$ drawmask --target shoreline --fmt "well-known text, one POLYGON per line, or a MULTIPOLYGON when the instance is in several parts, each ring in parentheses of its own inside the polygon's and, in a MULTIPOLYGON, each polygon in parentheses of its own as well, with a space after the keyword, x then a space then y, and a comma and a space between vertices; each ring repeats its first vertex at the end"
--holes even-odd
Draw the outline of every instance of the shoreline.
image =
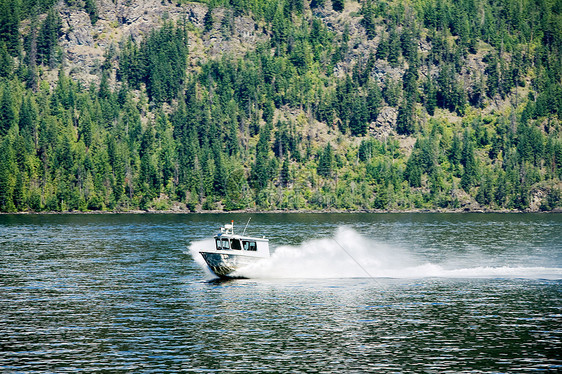
POLYGON ((194 214, 192 215, 205 214, 331 214, 358 214, 362 213, 367 214, 465 214, 469 213, 490 214, 494 213, 507 214, 546 213, 562 213, 562 208, 558 208, 548 211, 535 210, 483 209, 477 209, 462 208, 458 209, 421 209, 399 210, 383 210, 369 209, 347 210, 339 209, 310 210, 306 209, 300 210, 251 210, 251 209, 227 211, 221 210, 206 210, 194 211, 178 209, 172 210, 107 210, 85 211, 43 211, 37 212, 31 211, 9 212, 0 212, 0 215, 87 215, 136 214, 140 215, 161 214, 194 214))

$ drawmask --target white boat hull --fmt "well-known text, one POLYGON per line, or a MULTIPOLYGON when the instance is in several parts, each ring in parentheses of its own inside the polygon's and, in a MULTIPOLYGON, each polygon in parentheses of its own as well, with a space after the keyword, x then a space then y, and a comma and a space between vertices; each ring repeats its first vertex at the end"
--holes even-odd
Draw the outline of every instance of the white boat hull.
POLYGON ((246 266, 253 264, 264 257, 243 254, 239 251, 230 251, 222 250, 220 251, 201 251, 200 253, 213 273, 220 277, 237 277, 234 273, 238 270, 246 266))

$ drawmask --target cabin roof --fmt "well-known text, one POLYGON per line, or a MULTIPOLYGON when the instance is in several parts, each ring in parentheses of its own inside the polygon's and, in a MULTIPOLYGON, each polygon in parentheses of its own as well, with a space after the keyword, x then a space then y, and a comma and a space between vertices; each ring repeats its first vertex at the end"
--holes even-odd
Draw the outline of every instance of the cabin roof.
POLYGON ((215 235, 215 239, 221 238, 235 239, 244 240, 263 241, 269 241, 267 238, 263 237, 262 238, 256 237, 244 236, 236 234, 217 233, 219 234, 215 235))

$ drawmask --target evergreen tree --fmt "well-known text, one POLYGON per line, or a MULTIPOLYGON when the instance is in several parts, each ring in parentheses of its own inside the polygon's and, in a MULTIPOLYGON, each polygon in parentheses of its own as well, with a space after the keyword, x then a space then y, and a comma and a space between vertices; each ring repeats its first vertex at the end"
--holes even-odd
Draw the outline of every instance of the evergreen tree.
POLYGON ((424 88, 424 97, 425 97, 424 101, 425 107, 429 115, 434 115, 437 104, 437 93, 436 88, 431 77, 428 77, 425 83, 424 88))
POLYGON ((58 39, 61 32, 62 22, 59 15, 52 8, 48 13, 40 28, 37 40, 37 57, 40 62, 53 68, 55 64, 55 56, 56 48, 58 45, 58 39))
POLYGON ((279 176, 281 186, 286 187, 289 185, 290 181, 289 158, 284 158, 280 172, 280 178, 279 176))
POLYGON ((499 91, 499 80, 500 82, 498 62, 496 56, 489 55, 484 59, 489 63, 485 71, 487 76, 487 86, 486 90, 489 97, 493 98, 499 91))
POLYGON ((414 65, 410 65, 408 69, 405 72, 403 78, 403 89, 405 97, 409 100, 415 102, 417 101, 418 93, 417 84, 418 74, 417 69, 414 65))
POLYGON ((422 186, 422 167, 421 167, 418 155, 414 153, 412 153, 406 164, 406 167, 404 171, 404 179, 408 181, 411 187, 418 188, 422 186))
POLYGON ((213 188, 214 196, 221 197, 225 195, 227 187, 227 171, 225 170, 225 166, 223 162, 222 157, 220 150, 217 145, 213 146, 214 150, 215 172, 214 175, 213 188))
POLYGON ((332 0, 332 5, 334 11, 341 12, 344 10, 345 4, 345 0, 332 0))
POLYGON ((19 113, 19 128, 20 132, 24 138, 31 140, 36 135, 34 130, 36 118, 36 113, 33 108, 31 104, 31 99, 28 97, 23 97, 19 113))
POLYGON ((213 14, 213 8, 212 3, 209 3, 207 11, 203 20, 204 26, 204 30, 205 32, 209 32, 213 28, 214 20, 212 12, 213 14))
POLYGON ((20 33, 19 32, 20 23, 21 3, 19 0, 0 0, 0 42, 5 44, 8 52, 13 56, 17 53, 18 49, 20 33))
POLYGON ((84 110, 81 114, 78 121, 78 133, 85 146, 89 148, 92 143, 94 132, 94 126, 92 120, 88 111, 84 110))
POLYGON ((382 104, 382 93, 378 85, 375 80, 374 82, 368 84, 367 89, 366 105, 367 115, 367 119, 372 122, 377 120, 382 104))
POLYGON ((401 93, 401 85, 398 81, 394 81, 387 77, 385 84, 383 91, 382 91, 384 99, 389 106, 397 107, 400 101, 401 93))
POLYGON ((311 8, 316 8, 321 7, 325 5, 326 0, 311 0, 310 5, 311 8))
POLYGON ((373 0, 367 0, 362 3, 361 12, 363 16, 361 23, 364 27, 368 38, 373 39, 376 35, 375 12, 374 3, 373 5, 373 0))
POLYGON ((488 206, 492 203, 494 198, 493 193, 494 188, 492 178, 487 172, 484 176, 479 188, 477 194, 475 198, 478 203, 483 206, 488 206))
POLYGON ((417 64, 418 60, 418 53, 417 44, 415 41, 415 37, 413 34, 413 30, 409 27, 405 27, 400 37, 402 52, 405 58, 408 62, 411 67, 417 64))
POLYGON ((12 96, 12 92, 9 83, 7 83, 3 86, 2 95, 0 101, 0 136, 6 135, 15 123, 15 113, 14 102, 12 96))
POLYGON ((16 185, 16 181, 18 173, 13 148, 9 138, 5 138, 0 144, 0 212, 13 212, 17 209, 14 203, 14 190, 16 185))
POLYGON ((88 14, 92 25, 95 25, 99 17, 97 7, 94 0, 84 0, 84 8, 86 12, 88 14))
POLYGON ((461 158, 461 163, 464 167, 464 171, 461 178, 461 186, 464 190, 468 192, 475 183, 477 176, 476 162, 475 159, 473 145, 467 132, 465 132, 463 141, 464 143, 461 158))
POLYGON ((317 174, 326 178, 333 176, 332 175, 332 171, 334 160, 334 154, 330 143, 328 143, 323 151, 319 152, 318 159, 317 174))
POLYGON ((355 95, 352 102, 351 115, 349 119, 349 128, 352 136, 357 136, 366 135, 369 116, 365 99, 365 97, 360 95, 355 95))
POLYGON ((226 183, 226 197, 224 207, 226 211, 241 209, 245 208, 247 206, 247 202, 244 193, 244 187, 248 187, 245 180, 244 170, 241 168, 235 168, 228 176, 226 183))
POLYGON ((389 58, 388 57, 390 45, 389 47, 389 40, 387 34, 383 32, 380 37, 380 39, 376 52, 376 58, 381 60, 389 58))
POLYGON ((0 77, 10 78, 14 67, 14 62, 12 56, 8 52, 5 42, 0 42, 0 77))
POLYGON ((400 36, 395 28, 391 28, 389 35, 389 42, 388 55, 387 59, 392 67, 397 67, 399 63, 399 59, 401 50, 400 36))
POLYGON ((396 123, 396 130, 398 134, 410 135, 410 134, 414 133, 415 129, 414 101, 409 98, 404 100, 399 107, 398 112, 396 123))
POLYGON ((256 147, 256 151, 255 162, 252 169, 252 179, 253 187, 258 191, 263 189, 267 186, 269 179, 269 155, 270 127, 267 125, 262 127, 256 147))

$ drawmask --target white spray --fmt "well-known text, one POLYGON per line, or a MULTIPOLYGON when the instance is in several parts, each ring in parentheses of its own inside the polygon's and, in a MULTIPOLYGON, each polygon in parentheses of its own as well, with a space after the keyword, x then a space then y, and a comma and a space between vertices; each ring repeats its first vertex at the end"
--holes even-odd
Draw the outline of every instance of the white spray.
MULTIPOLYGON (((533 278, 562 279, 562 268, 491 266, 481 266, 467 263, 450 266, 428 262, 415 256, 411 251, 366 238, 350 228, 340 227, 333 238, 314 239, 304 242, 298 246, 283 246, 277 247, 270 258, 261 260, 238 271, 235 275, 250 278, 299 278, 303 279, 338 278, 425 278, 432 277, 455 278, 533 278)), ((213 245, 212 240, 196 241, 190 247, 191 256, 207 273, 211 274, 198 251, 213 245)))

